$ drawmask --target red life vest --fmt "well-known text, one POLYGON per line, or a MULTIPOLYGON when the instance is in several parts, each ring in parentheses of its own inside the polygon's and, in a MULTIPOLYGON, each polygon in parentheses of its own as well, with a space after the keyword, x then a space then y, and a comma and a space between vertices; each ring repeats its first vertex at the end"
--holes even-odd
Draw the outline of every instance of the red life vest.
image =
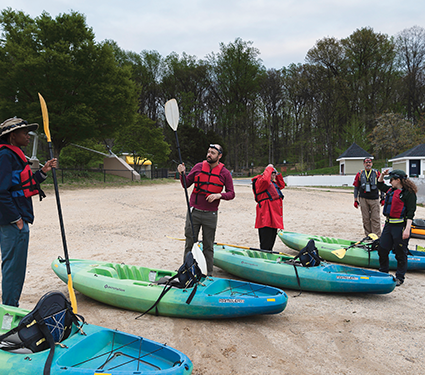
POLYGON ((19 147, 7 144, 0 144, 0 148, 5 147, 9 149, 15 153, 22 161, 24 165, 23 169, 20 173, 20 184, 12 186, 11 191, 23 190, 25 198, 31 197, 40 193, 38 189, 38 184, 34 177, 29 164, 23 152, 19 147))
POLYGON ((279 199, 283 199, 283 195, 275 182, 272 182, 272 184, 268 186, 265 190, 258 192, 256 188, 256 183, 259 177, 259 176, 252 179, 252 187, 255 199, 255 200, 259 205, 261 208, 261 202, 266 200, 270 200, 271 201, 279 199))
POLYGON ((220 163, 215 167, 211 170, 208 161, 203 161, 202 169, 200 173, 195 177, 194 182, 194 193, 199 194, 207 195, 219 193, 223 190, 224 184, 219 177, 221 171, 225 164, 220 163))
POLYGON ((400 199, 403 192, 403 190, 390 188, 386 194, 385 202, 383 210, 383 214, 387 217, 388 222, 394 224, 399 223, 403 223, 405 220, 405 212, 406 210, 404 202, 400 199))

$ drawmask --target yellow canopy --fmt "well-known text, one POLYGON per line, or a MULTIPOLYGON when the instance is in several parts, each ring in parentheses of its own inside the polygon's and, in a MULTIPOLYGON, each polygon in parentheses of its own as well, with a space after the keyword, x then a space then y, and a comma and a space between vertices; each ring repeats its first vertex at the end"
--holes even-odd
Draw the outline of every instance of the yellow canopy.
MULTIPOLYGON (((152 165, 152 162, 149 160, 145 158, 141 159, 140 158, 136 158, 137 162, 136 165, 152 165)), ((126 163, 130 165, 134 165, 135 164, 133 156, 126 156, 126 160, 125 158, 126 163)))

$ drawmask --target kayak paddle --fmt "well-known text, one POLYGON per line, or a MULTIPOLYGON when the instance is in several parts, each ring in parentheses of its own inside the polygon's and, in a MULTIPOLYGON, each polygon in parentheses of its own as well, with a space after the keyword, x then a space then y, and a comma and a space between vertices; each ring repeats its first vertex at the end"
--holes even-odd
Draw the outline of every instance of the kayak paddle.
POLYGON ((344 258, 345 255, 347 250, 356 246, 362 242, 368 239, 374 240, 378 239, 378 236, 376 234, 372 233, 370 233, 370 234, 361 240, 350 246, 346 248, 343 248, 332 251, 332 253, 341 259, 344 258))
MULTIPOLYGON (((61 207, 58 186, 57 180, 56 171, 54 167, 52 167, 52 173, 54 184, 57 207, 59 218, 60 225, 65 258, 68 277, 68 289, 72 307, 74 314, 77 314, 77 304, 75 294, 73 287, 68 253, 63 220, 61 207)), ((44 126, 44 131, 47 138, 50 156, 51 160, 53 157, 53 152, 50 133, 49 126, 49 120, 47 107, 46 103, 44 99, 40 93, 38 93, 41 107, 44 126)))
MULTIPOLYGON (((178 125, 179 121, 179 111, 177 102, 175 98, 168 100, 165 104, 165 114, 167 122, 174 132, 175 134, 177 148, 179 156, 180 164, 183 164, 178 137, 177 130, 178 125)), ((196 259, 201 270, 206 276, 207 272, 205 260, 203 253, 199 251, 195 234, 192 216, 191 212, 186 182, 186 177, 183 173, 183 183, 184 187, 187 206, 189 218, 191 225, 193 241, 194 244, 192 249, 192 253, 197 255, 199 259, 196 259), (201 268, 201 263, 202 265, 203 268, 201 268)))
MULTIPOLYGON (((282 255, 286 256, 293 257, 292 255, 282 252, 278 252, 270 250, 260 249, 242 246, 230 244, 221 243, 215 242, 216 245, 221 246, 226 246, 243 249, 257 251, 275 254, 282 255)), ((168 236, 166 237, 168 238, 181 241, 185 241, 185 239, 168 236)))

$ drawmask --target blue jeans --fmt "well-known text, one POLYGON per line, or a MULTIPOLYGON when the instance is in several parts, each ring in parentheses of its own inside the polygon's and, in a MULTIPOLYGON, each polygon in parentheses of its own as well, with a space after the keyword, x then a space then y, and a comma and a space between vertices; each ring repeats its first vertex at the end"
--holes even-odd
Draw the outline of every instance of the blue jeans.
POLYGON ((2 270, 2 303, 6 305, 18 307, 21 294, 25 278, 27 261, 29 238, 29 224, 25 222, 21 231, 16 224, 12 224, 0 226, 0 243, 2 262, 1 268, 2 270))

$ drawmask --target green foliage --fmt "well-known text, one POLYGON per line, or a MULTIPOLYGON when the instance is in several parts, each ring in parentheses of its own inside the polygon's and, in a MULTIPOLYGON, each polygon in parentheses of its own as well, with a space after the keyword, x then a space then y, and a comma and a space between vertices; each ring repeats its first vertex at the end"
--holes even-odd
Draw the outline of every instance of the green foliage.
MULTIPOLYGON (((135 52, 122 50, 113 40, 95 43, 93 30, 86 24, 85 16, 77 12, 52 17, 46 12, 33 19, 24 13, 6 8, 0 14, 0 120, 15 115, 42 124, 37 92, 44 96, 48 105, 53 145, 57 154, 70 143, 82 144, 86 139, 115 141, 115 150, 132 152, 134 156, 147 157, 157 163, 169 166, 179 159, 174 133, 166 124, 163 106, 168 99, 176 98, 180 111, 179 136, 182 156, 185 161, 193 164, 204 159, 209 142, 223 144, 228 167, 236 172, 258 164, 278 163, 285 159, 307 169, 332 166, 336 158, 353 142, 377 156, 393 157, 397 153, 424 141, 417 133, 424 134, 425 88, 423 77, 425 62, 425 29, 417 26, 402 31, 395 38, 376 32, 370 27, 358 29, 346 38, 324 37, 308 51, 305 64, 291 64, 288 68, 266 70, 253 43, 238 38, 232 43, 220 43, 218 54, 210 53, 203 61, 185 53, 180 56, 174 52, 164 58, 156 51, 135 52), (409 133, 407 138, 397 132, 397 126, 384 130, 385 116, 392 113, 403 117, 394 121, 409 133), (391 148, 385 139, 390 135, 396 140, 396 147, 391 148), (416 126, 417 132, 402 121, 408 119, 416 126), (382 122, 369 139, 379 117, 382 122)), ((92 165, 89 156, 69 149, 60 156, 66 165, 92 165)))
POLYGON ((156 126, 155 122, 154 122, 144 115, 137 115, 136 120, 134 123, 123 124, 116 132, 114 150, 117 153, 127 152, 132 154, 135 160, 149 159, 153 163, 162 165, 162 164, 166 163, 170 150, 169 144, 164 141, 164 137, 161 129, 156 126))
MULTIPOLYGON (((100 164, 104 164, 103 163, 104 156, 94 152, 78 147, 74 145, 69 145, 62 149, 60 154, 59 161, 61 167, 66 168, 79 168, 83 169, 90 168, 98 168, 100 164)), ((85 140, 87 141, 80 142, 79 146, 83 146, 83 147, 103 153, 107 154, 107 151, 104 145, 98 143, 98 142, 90 140, 85 140)))
POLYGON ((95 43, 93 30, 86 25, 85 16, 77 12, 61 14, 54 19, 46 12, 33 19, 21 12, 16 12, 8 8, 1 12, 0 25, 3 30, 3 38, 0 42, 0 117, 5 118, 17 115, 30 121, 42 122, 40 106, 37 93, 41 93, 46 101, 49 113, 50 129, 55 152, 59 154, 62 148, 71 143, 78 143, 85 139, 109 137, 121 122, 132 122, 136 107, 135 87, 130 78, 129 68, 119 66, 115 59, 112 47, 107 43, 95 43))
POLYGON ((377 118, 377 124, 370 137, 372 143, 376 152, 380 153, 381 157, 393 157, 402 152, 420 143, 421 136, 418 127, 413 126, 412 123, 406 120, 400 114, 386 113, 377 118))

